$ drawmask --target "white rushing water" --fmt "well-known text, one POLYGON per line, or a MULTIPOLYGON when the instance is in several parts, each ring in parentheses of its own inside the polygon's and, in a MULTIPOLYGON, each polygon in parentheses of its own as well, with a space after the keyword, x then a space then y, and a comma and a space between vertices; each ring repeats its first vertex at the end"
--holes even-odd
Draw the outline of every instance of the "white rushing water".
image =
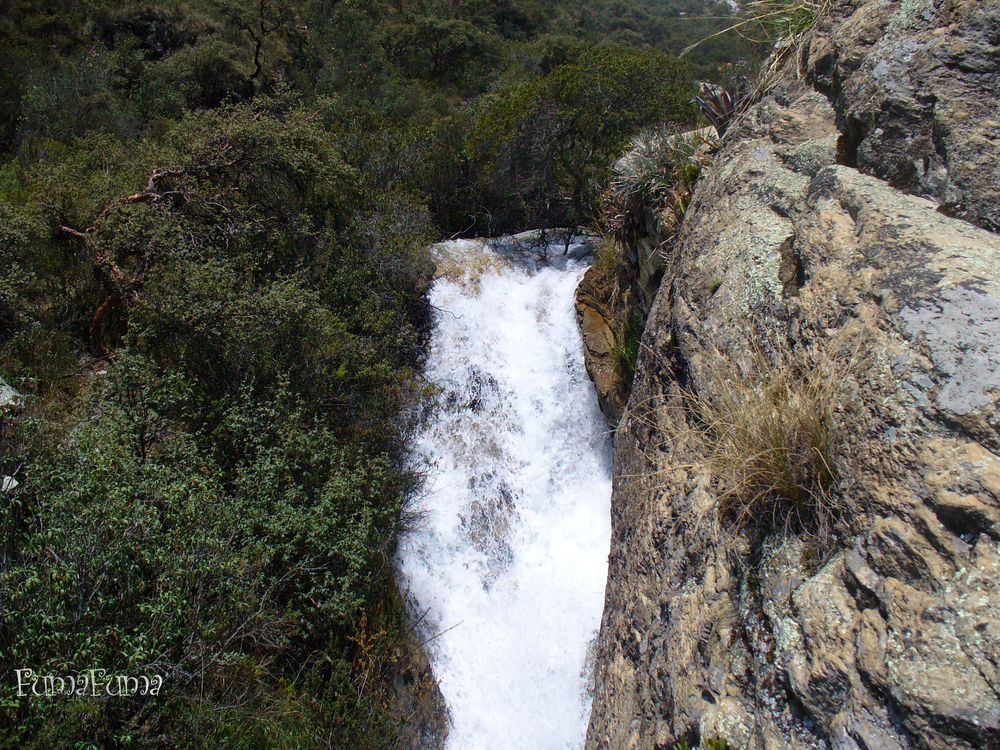
POLYGON ((541 267, 494 251, 478 241, 457 241, 437 246, 439 275, 430 293, 436 316, 426 373, 440 389, 440 405, 418 438, 416 457, 429 472, 417 530, 403 538, 397 560, 401 584, 424 616, 418 625, 450 712, 449 750, 543 750, 582 747, 589 715, 587 651, 600 625, 610 532, 610 440, 584 367, 581 339, 573 304, 574 290, 586 267, 574 260, 541 267))

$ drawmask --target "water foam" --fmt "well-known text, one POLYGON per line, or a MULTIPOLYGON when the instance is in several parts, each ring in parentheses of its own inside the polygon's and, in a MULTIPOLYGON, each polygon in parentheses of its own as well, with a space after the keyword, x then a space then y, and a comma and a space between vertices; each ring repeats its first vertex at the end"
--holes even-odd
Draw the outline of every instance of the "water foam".
POLYGON ((541 750, 582 747, 590 708, 585 665, 587 650, 600 625, 610 532, 609 503, 611 488, 610 439, 585 370, 572 296, 585 266, 572 262, 538 268, 494 252, 481 242, 459 241, 439 247, 439 270, 446 274, 436 281, 430 295, 437 311, 426 373, 441 389, 439 407, 418 438, 414 457, 429 466, 422 524, 402 540, 397 562, 401 584, 425 615, 419 627, 452 719, 449 750, 541 750))

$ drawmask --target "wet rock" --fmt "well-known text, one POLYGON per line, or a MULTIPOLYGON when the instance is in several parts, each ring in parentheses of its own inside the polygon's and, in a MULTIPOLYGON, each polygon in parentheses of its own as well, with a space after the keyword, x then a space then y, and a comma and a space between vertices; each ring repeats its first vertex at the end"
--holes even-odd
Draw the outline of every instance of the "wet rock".
POLYGON ((551 266, 562 269, 570 262, 587 262, 592 260, 598 238, 567 228, 531 229, 520 233, 483 240, 493 251, 513 258, 523 263, 533 270, 546 266, 551 266))
POLYGON ((404 636, 401 643, 396 647, 390 666, 390 693, 391 715, 399 718, 400 724, 397 737, 396 750, 439 750, 444 747, 449 727, 447 709, 442 695, 433 674, 426 653, 412 628, 404 636))
POLYGON ((622 412, 627 396, 627 386, 620 374, 616 359, 616 349, 620 346, 614 330, 620 327, 616 319, 616 311, 610 303, 613 293, 611 289, 613 281, 600 278, 597 267, 592 267, 586 273, 576 291, 575 304, 583 341, 585 365, 589 376, 594 383, 600 407, 610 425, 614 427, 622 412))

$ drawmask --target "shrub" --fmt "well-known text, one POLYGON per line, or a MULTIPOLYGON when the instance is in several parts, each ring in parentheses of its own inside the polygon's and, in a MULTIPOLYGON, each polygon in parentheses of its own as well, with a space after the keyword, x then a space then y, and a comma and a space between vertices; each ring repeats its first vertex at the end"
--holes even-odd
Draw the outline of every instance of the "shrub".
POLYGON ((673 132, 669 127, 660 127, 646 132, 632 139, 632 148, 614 164, 610 184, 604 195, 604 217, 610 233, 621 242, 628 244, 647 231, 647 216, 651 216, 658 223, 657 230, 662 235, 669 235, 682 221, 702 168, 709 160, 707 147, 710 143, 708 133, 703 131, 684 133, 673 132))
POLYGON ((159 699, 36 701, 0 688, 0 715, 17 747, 59 747, 92 741, 97 746, 228 747, 387 746, 394 733, 381 699, 383 660, 399 631, 392 617, 390 564, 401 513, 416 484, 399 455, 420 383, 416 375, 427 316, 426 212, 406 196, 363 191, 315 114, 281 93, 206 113, 191 113, 156 142, 96 152, 68 149, 60 160, 28 174, 16 202, 0 202, 4 326, 3 367, 16 386, 44 383, 32 395, 42 417, 3 427, 0 468, 14 467, 20 483, 0 518, 4 554, 0 559, 0 666, 63 674, 99 665, 110 672, 166 675, 159 699), (94 163, 118 158, 131 166, 104 180, 94 163), (68 390, 65 405, 36 395, 57 383, 68 390), (54 342, 66 355, 51 363, 54 342), (86 354, 89 342, 101 359, 86 354))
MULTIPOLYGON (((179 98, 190 107, 215 106, 230 98, 240 99, 249 97, 253 91, 249 68, 241 58, 241 49, 213 36, 181 49, 151 65, 145 83, 144 94, 168 100, 179 98)), ((157 101, 159 111, 170 111, 169 106, 157 101)), ((181 102, 174 102, 179 110, 181 102)))
POLYGON ((30 71, 25 92, 20 103, 20 141, 27 147, 40 141, 68 139, 92 129, 123 133, 134 130, 135 124, 126 104, 115 95, 114 90, 119 83, 114 57, 99 48, 52 68, 47 66, 30 71))
POLYGON ((706 386, 701 393, 687 391, 687 399, 700 425, 712 472, 720 486, 719 519, 738 527, 753 527, 766 530, 785 528, 826 536, 842 511, 835 493, 838 440, 835 417, 842 398, 847 369, 840 358, 821 352, 807 358, 781 344, 766 352, 758 346, 751 347, 745 360, 724 360, 717 354, 704 364, 706 386))
POLYGON ((473 164, 477 166, 482 203, 495 208, 491 229, 504 231, 532 226, 571 226, 584 223, 599 201, 599 188, 613 155, 620 152, 632 133, 657 121, 691 122, 694 114, 684 66, 669 56, 659 53, 607 46, 590 48, 546 75, 484 97, 467 141, 473 164))
POLYGON ((391 641, 393 629, 367 615, 382 605, 400 510, 413 487, 413 477, 399 471, 392 456, 346 440, 289 389, 287 378, 263 393, 249 384, 215 403, 218 416, 202 414, 199 382, 128 351, 117 353, 106 374, 90 379, 60 440, 58 425, 33 426, 51 432, 44 440, 5 431, 5 444, 47 444, 47 450, 22 452, 21 482, 2 519, 6 553, 0 572, 0 588, 6 605, 0 617, 0 663, 10 668, 27 663, 40 672, 76 672, 97 664, 113 673, 158 673, 166 676, 165 688, 157 702, 133 698, 41 702, 4 695, 4 719, 26 747, 59 746, 79 739, 108 744, 124 743, 133 731, 162 724, 163 746, 229 747, 257 740, 288 738, 288 746, 319 745, 321 736, 336 729, 345 746, 371 747, 375 737, 392 737, 383 716, 359 710, 376 690, 381 657, 369 647, 361 655, 356 639, 391 641), (354 685, 361 669, 370 676, 354 685))

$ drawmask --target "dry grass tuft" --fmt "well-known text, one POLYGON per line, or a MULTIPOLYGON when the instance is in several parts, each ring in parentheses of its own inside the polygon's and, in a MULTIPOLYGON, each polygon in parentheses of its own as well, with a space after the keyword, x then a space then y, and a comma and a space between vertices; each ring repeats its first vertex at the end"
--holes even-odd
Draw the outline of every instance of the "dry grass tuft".
POLYGON ((761 100, 773 87, 778 78, 778 74, 791 53, 797 50, 803 36, 829 8, 832 0, 753 0, 744 4, 742 13, 727 27, 695 42, 680 53, 681 58, 705 41, 723 34, 735 34, 757 47, 771 46, 771 51, 767 60, 752 79, 736 81, 729 89, 709 84, 703 84, 697 102, 702 112, 717 129, 721 138, 730 123, 752 104, 761 100))
POLYGON ((680 53, 681 58, 704 42, 717 36, 733 33, 755 45, 778 44, 786 40, 793 39, 811 28, 830 5, 833 0, 753 0, 744 4, 742 13, 734 19, 732 24, 691 44, 680 53))
POLYGON ((602 235, 599 243, 595 251, 595 258, 594 262, 595 272, 601 281, 608 281, 612 279, 617 272, 617 266, 619 261, 618 250, 613 238, 607 235, 602 235))
POLYGON ((843 394, 845 375, 856 360, 856 354, 846 366, 843 358, 819 354, 807 361, 783 345, 769 354, 755 346, 743 365, 717 357, 706 365, 710 393, 687 392, 687 401, 701 426, 711 468, 720 486, 718 510, 720 521, 737 526, 811 533, 825 539, 842 511, 835 489, 838 440, 835 415, 843 394))

